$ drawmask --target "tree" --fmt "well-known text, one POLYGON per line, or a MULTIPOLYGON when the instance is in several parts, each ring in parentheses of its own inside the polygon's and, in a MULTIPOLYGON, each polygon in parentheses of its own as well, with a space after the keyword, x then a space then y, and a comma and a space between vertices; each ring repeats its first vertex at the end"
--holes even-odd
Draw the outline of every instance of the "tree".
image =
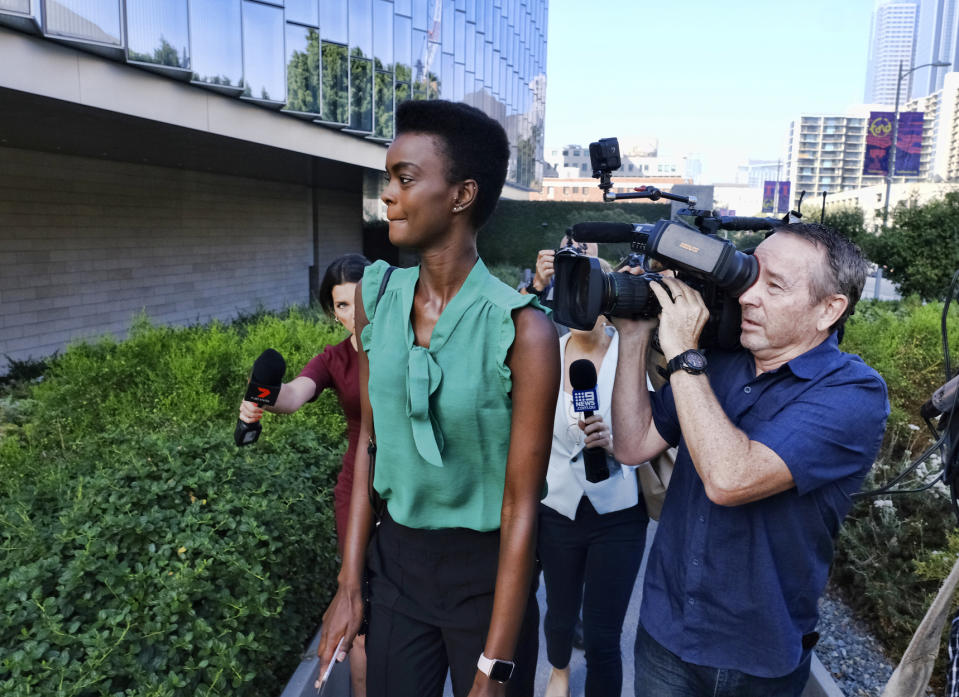
POLYGON ((310 28, 308 32, 306 52, 293 51, 287 66, 288 94, 286 109, 293 111, 318 114, 320 107, 319 103, 320 63, 320 44, 317 30, 310 28))
POLYGON ((877 238, 871 258, 886 268, 888 277, 895 283, 903 295, 917 294, 926 301, 944 299, 952 276, 959 265, 959 192, 949 192, 942 198, 920 204, 914 199, 897 205, 892 213, 893 221, 889 230, 877 238))

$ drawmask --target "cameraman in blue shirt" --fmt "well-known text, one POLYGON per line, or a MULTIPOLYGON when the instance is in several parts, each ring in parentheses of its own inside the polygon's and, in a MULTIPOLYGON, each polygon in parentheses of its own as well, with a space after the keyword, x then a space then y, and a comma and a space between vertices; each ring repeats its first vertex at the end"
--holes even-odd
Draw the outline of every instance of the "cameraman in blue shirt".
POLYGON ((867 267, 859 248, 829 228, 815 224, 784 224, 757 247, 758 280, 739 298, 742 311, 741 350, 703 354, 696 347, 709 313, 699 293, 674 277, 650 285, 661 303, 658 340, 668 362, 669 384, 655 394, 647 392, 645 356, 655 322, 616 319, 621 345, 612 406, 615 457, 625 464, 639 464, 678 444, 678 456, 648 561, 636 644, 635 689, 637 697, 799 697, 808 679, 811 651, 816 642, 817 602, 824 588, 838 529, 879 450, 889 409, 885 382, 858 357, 839 351, 837 333, 859 300, 867 267))

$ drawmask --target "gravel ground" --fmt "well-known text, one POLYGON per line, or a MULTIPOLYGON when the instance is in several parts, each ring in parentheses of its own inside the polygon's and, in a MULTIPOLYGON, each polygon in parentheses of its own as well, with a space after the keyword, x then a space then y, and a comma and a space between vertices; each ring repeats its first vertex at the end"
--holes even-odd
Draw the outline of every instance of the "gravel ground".
POLYGON ((861 622, 855 619, 851 611, 832 590, 828 590, 820 603, 820 622, 818 627, 821 637, 815 652, 825 667, 831 674, 846 697, 878 697, 891 676, 895 666, 882 652, 877 642, 861 622))

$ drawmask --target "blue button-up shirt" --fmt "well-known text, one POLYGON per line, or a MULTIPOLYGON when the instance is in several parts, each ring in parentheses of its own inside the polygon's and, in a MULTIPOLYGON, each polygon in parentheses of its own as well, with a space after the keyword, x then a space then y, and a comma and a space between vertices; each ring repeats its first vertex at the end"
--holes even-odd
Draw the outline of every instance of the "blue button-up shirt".
POLYGON ((773 371, 756 376, 753 356, 747 351, 710 353, 708 377, 712 388, 729 419, 751 439, 769 447, 788 465, 796 487, 758 501, 728 508, 709 501, 680 432, 672 391, 668 386, 651 396, 655 425, 663 439, 680 448, 648 562, 641 609, 641 623, 654 639, 687 662, 716 668, 733 669, 763 678, 790 674, 805 656, 801 636, 814 630, 818 619, 817 602, 825 585, 837 531, 878 452, 890 409, 884 380, 858 357, 839 351, 835 333, 822 344, 773 371))

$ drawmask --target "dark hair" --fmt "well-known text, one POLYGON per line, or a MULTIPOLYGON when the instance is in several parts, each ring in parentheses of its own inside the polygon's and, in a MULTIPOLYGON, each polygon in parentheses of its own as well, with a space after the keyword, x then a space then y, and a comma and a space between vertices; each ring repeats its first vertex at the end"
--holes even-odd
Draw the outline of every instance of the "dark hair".
POLYGON ((462 103, 442 100, 417 100, 401 102, 396 111, 396 136, 406 133, 418 133, 436 136, 443 146, 449 165, 446 178, 451 183, 472 179, 477 182, 478 190, 476 200, 472 207, 472 220, 478 230, 491 216, 499 198, 506 178, 510 154, 509 142, 503 127, 495 120, 479 109, 462 103))
POLYGON ((815 223, 793 223, 776 227, 775 233, 786 232, 807 240, 824 251, 828 264, 822 266, 810 281, 810 291, 815 304, 833 294, 841 294, 848 298, 848 305, 842 316, 830 327, 831 331, 842 327, 849 316, 853 314, 856 305, 860 299, 868 270, 868 263, 857 245, 831 227, 815 223))
POLYGON ((372 263, 363 254, 349 253, 336 258, 326 269, 318 291, 318 298, 322 308, 328 315, 333 316, 333 304, 332 291, 335 286, 347 283, 358 283, 362 278, 365 268, 372 263))

